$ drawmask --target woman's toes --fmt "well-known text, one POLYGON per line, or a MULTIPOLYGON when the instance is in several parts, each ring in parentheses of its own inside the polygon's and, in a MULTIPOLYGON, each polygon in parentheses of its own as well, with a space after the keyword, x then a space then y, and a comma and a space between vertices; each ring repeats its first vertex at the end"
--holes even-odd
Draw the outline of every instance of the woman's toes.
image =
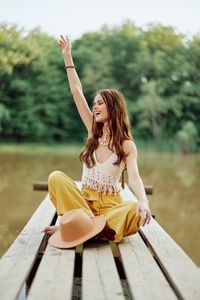
POLYGON ((58 230, 59 226, 48 226, 44 228, 43 231, 44 232, 50 235, 54 234, 57 230, 58 230))
POLYGON ((46 227, 41 231, 44 232, 46 233, 48 229, 48 227, 46 227))

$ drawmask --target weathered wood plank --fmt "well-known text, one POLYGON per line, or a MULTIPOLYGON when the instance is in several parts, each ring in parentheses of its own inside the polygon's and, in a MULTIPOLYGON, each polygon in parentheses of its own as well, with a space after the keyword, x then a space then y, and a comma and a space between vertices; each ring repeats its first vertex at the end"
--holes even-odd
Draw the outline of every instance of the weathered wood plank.
POLYGON ((39 247, 43 239, 44 235, 41 231, 44 227, 51 223, 53 218, 55 214, 55 209, 50 201, 48 196, 46 196, 27 224, 7 251, 4 255, 0 261, 0 283, 1 299, 8 300, 15 299, 24 283, 31 269, 37 255, 39 247))
MULTIPOLYGON (((167 233, 162 228, 152 217, 150 224, 141 228, 137 234, 126 238, 118 245, 129 284, 134 299, 177 299, 177 294, 179 299, 200 299, 200 271, 194 263, 167 233), (141 238, 141 235, 151 251, 150 252, 141 238), (176 292, 176 296, 169 285, 168 281, 176 292), (155 260, 151 254, 155 255, 155 260), (165 280, 165 275, 169 280, 165 280)), ((40 245, 45 234, 40 232, 44 227, 50 224, 55 214, 55 210, 47 196, 23 230, 2 258, 0 262, 0 284, 1 298, 7 300, 15 299, 18 294, 32 267, 38 252, 39 245, 40 245)), ((120 299, 124 299, 123 292, 111 249, 108 243, 100 243, 88 242, 84 244, 83 259, 83 273, 82 290, 83 300, 120 299)), ((70 299, 72 294, 73 273, 75 254, 75 250, 60 250, 47 245, 47 247, 29 292, 28 299, 63 299, 70 299)), ((126 184, 126 188, 122 192, 122 197, 126 200, 137 200, 126 184)), ((81 182, 77 180, 77 185, 81 188, 81 182)))
POLYGON ((134 299, 151 300, 169 299, 172 300, 177 298, 162 272, 140 236, 138 233, 137 233, 129 237, 124 238, 122 242, 118 244, 119 249, 121 256, 122 262, 131 292, 134 299))
POLYGON ((120 280, 115 263, 109 243, 88 243, 84 245, 83 256, 82 282, 82 300, 90 300, 119 299, 124 299, 123 291, 120 280))
MULTIPOLYGON (((34 183, 33 184, 33 189, 39 191, 46 191, 48 190, 48 186, 47 182, 43 181, 39 181, 34 183)), ((153 185, 144 185, 144 186, 146 193, 146 194, 151 195, 153 194, 153 185)), ((79 183, 81 182, 79 181, 75 181, 79 183)))
MULTIPOLYGON (((73 285, 73 279, 75 259, 75 249, 61 249, 55 248, 48 244, 45 252, 42 258, 42 260, 37 271, 37 274, 32 283, 27 299, 30 300, 39 300, 43 299, 54 300, 71 299, 72 295, 73 285)), ((56 225, 59 225, 59 218, 56 223, 56 225)))
MULTIPOLYGON (((141 227, 139 231, 145 240, 147 244, 152 250, 156 258, 163 270, 163 272, 170 282, 179 297, 185 299, 200 299, 200 272, 195 264, 181 248, 153 218, 151 218, 151 222, 143 227, 141 227)), ((124 191, 125 195, 124 199, 132 196, 132 200, 135 200, 135 196, 132 192, 127 185, 124 191)))
POLYGON ((200 271, 195 264, 181 248, 167 233, 156 221, 152 218, 148 226, 141 227, 140 231, 142 235, 146 242, 152 250, 155 256, 163 270, 163 271, 169 279, 179 294, 185 299, 191 300, 200 299, 200 271))

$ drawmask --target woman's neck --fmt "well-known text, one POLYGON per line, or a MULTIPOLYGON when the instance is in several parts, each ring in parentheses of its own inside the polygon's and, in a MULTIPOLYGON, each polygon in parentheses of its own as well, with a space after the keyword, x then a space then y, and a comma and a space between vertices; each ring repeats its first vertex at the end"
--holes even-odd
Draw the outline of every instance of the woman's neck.
POLYGON ((106 124, 105 122, 104 125, 102 129, 102 134, 101 138, 100 136, 98 140, 100 145, 104 146, 108 146, 110 141, 110 132, 108 126, 107 122, 106 124))
POLYGON ((110 136, 110 133, 107 122, 106 123, 105 122, 102 130, 103 132, 103 136, 110 136))

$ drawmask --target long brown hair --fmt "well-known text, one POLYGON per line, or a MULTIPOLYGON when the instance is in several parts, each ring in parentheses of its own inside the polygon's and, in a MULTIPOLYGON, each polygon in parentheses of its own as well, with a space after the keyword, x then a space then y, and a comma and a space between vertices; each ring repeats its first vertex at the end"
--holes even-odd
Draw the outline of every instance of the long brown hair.
MULTIPOLYGON (((109 149, 117 154, 118 159, 113 165, 119 165, 122 160, 125 160, 126 154, 123 149, 123 142, 126 140, 133 140, 130 124, 127 113, 125 101, 123 96, 118 90, 112 89, 103 89, 96 93, 101 95, 107 107, 108 115, 108 126, 110 134, 109 149), (110 141, 113 141, 112 145, 111 145, 110 141)), ((87 139, 85 146, 79 157, 81 161, 82 161, 90 168, 95 165, 95 161, 93 155, 94 150, 98 149, 98 139, 102 136, 103 132, 103 122, 96 122, 93 115, 92 132, 92 136, 87 139)))

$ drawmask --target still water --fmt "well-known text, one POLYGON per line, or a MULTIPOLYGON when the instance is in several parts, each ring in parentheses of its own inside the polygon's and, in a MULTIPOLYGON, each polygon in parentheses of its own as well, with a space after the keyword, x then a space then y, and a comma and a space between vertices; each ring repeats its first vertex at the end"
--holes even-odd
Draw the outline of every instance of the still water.
MULTIPOLYGON (((156 217, 157 221, 186 252, 199 267, 200 265, 200 186, 199 182, 200 174, 200 154, 185 155, 176 153, 165 153, 147 152, 139 150, 138 162, 140 174, 143 180, 144 184, 153 184, 154 188, 154 195, 149 197, 151 211, 156 217)), ((79 161, 78 156, 80 148, 71 146, 53 147, 14 147, 1 146, 0 151, 0 239, 0 254, 3 254, 22 229, 46 194, 46 192, 32 191, 32 185, 34 181, 46 181, 49 173, 55 170, 60 170, 71 176, 75 180, 80 180, 82 167, 79 161)))

